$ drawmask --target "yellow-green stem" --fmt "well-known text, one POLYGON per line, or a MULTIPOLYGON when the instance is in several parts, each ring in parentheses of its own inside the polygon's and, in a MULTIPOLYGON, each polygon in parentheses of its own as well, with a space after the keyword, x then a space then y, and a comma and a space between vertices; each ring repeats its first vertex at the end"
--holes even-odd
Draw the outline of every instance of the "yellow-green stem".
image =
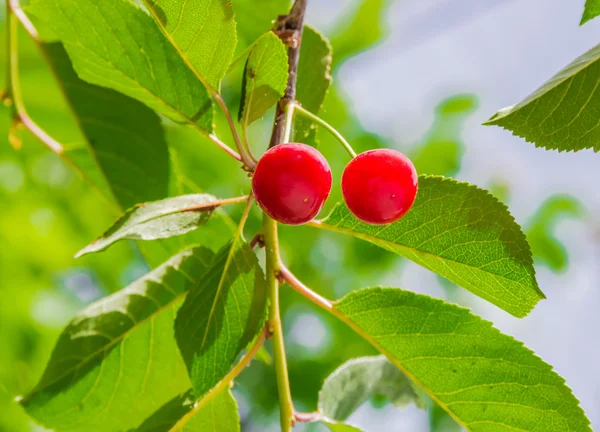
POLYGON ((18 21, 15 16, 10 5, 9 1, 7 1, 6 17, 7 25, 7 44, 9 63, 8 61, 7 80, 7 99, 11 104, 11 110, 14 120, 18 120, 18 112, 23 109, 22 97, 20 89, 19 74, 18 34, 18 21))
POLYGON ((280 409, 280 422, 282 432, 287 432, 291 431, 294 418, 294 411, 288 376, 288 371, 285 350, 279 303, 279 283, 278 279, 279 269, 279 255, 278 232, 277 222, 265 214, 263 221, 263 230, 265 246, 266 260, 266 274, 268 290, 269 307, 268 328, 272 338, 272 344, 275 370, 277 381, 280 409))
POLYGON ((283 143, 289 143, 291 138, 292 132, 293 122, 294 110, 296 106, 295 102, 290 102, 286 105, 285 112, 285 123, 283 143))
POLYGON ((316 115, 307 110, 299 105, 295 105, 295 111, 315 122, 323 127, 329 131, 343 146, 352 158, 356 157, 356 153, 346 139, 332 126, 316 115))

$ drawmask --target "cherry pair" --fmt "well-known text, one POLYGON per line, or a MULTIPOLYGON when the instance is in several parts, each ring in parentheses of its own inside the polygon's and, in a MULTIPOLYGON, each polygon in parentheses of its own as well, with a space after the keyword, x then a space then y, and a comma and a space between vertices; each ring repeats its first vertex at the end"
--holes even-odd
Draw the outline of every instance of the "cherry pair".
MULTIPOLYGON (((296 143, 279 144, 268 150, 260 159, 255 170, 252 183, 253 192, 259 205, 270 217, 284 224, 295 225, 306 223, 315 217, 321 209, 329 195, 332 184, 332 175, 327 161, 319 151, 308 145, 296 143)), ((346 166, 342 178, 342 190, 345 202, 352 213, 360 220, 372 224, 387 224, 399 220, 411 207, 416 197, 418 184, 416 171, 411 161, 402 153, 388 149, 378 149, 367 151, 357 156, 346 166)))

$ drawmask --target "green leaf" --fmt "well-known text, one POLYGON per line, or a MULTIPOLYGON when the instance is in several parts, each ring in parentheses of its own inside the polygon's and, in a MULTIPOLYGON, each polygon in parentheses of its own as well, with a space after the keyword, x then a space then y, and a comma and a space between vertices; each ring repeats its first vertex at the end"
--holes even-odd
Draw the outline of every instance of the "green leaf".
POLYGON ((365 402, 376 396, 383 396, 390 402, 397 406, 402 407, 412 402, 423 408, 424 404, 410 380, 393 364, 384 356, 364 357, 351 360, 342 365, 327 378, 319 394, 319 412, 329 420, 343 422, 365 402))
POLYGON ((239 121, 245 127, 263 116, 283 95, 287 84, 288 74, 288 59, 285 47, 279 38, 274 33, 270 32, 263 35, 253 48, 246 63, 242 85, 242 91, 239 115, 239 121))
MULTIPOLYGON (((303 30, 301 50, 298 67, 297 78, 296 98, 303 107, 314 114, 318 114, 321 109, 331 83, 331 75, 332 49, 329 41, 312 27, 305 26, 303 30)), ((297 116, 295 122, 295 137, 296 141, 308 144, 314 144, 316 124, 305 118, 297 116)))
POLYGON ((600 14, 600 0, 586 0, 584 11, 580 24, 582 25, 596 17, 600 14))
MULTIPOLYGON (((63 47, 58 43, 42 43, 41 46, 64 95, 83 133, 74 139, 67 133, 68 138, 63 138, 62 132, 50 127, 50 132, 63 142, 62 159, 105 197, 114 208, 116 214, 138 203, 158 200, 169 196, 203 192, 199 184, 206 184, 206 178, 215 178, 216 174, 207 170, 206 160, 217 158, 221 164, 227 161, 226 155, 213 147, 207 138, 191 128, 182 128, 174 124, 162 125, 159 117, 143 104, 113 90, 89 84, 78 78, 63 47), (174 137, 173 130, 179 133, 174 137)), ((217 250, 235 231, 236 224, 230 230, 231 220, 224 212, 219 212, 211 218, 209 225, 182 237, 138 244, 145 258, 151 266, 156 267, 173 255, 192 245, 201 244, 217 250)))
POLYGON ((62 157, 70 161, 97 188, 110 199, 114 196, 122 208, 127 208, 137 203, 156 200, 167 197, 170 177, 169 152, 160 119, 153 111, 141 103, 113 90, 89 84, 78 78, 63 47, 60 43, 42 45, 87 141, 64 143, 62 157))
POLYGON ((518 317, 527 315, 544 295, 537 285, 530 248, 522 231, 505 206, 487 192, 472 185, 441 177, 420 176, 418 195, 412 208, 402 220, 385 226, 375 226, 359 222, 343 204, 338 204, 327 218, 315 225, 322 228, 351 235, 373 243, 387 250, 401 255, 467 289, 518 317))
POLYGON ((90 253, 103 251, 116 242, 124 239, 139 240, 150 240, 163 239, 181 235, 190 232, 208 221, 214 210, 221 203, 215 197, 205 194, 195 194, 180 196, 143 204, 139 204, 129 209, 99 238, 76 254, 76 258, 90 253))
POLYGON ((541 426, 546 432, 573 431, 591 431, 588 420, 576 399, 561 377, 554 372, 552 368, 519 342, 493 328, 491 324, 472 314, 467 310, 427 296, 392 288, 369 288, 352 293, 335 303, 338 315, 377 349, 384 354, 469 431, 539 431, 541 426))
POLYGON ((429 430, 433 432, 462 432, 463 428, 442 408, 437 404, 431 400, 430 400, 427 407, 429 420, 429 430))
POLYGON ((356 427, 349 425, 345 424, 328 422, 324 422, 325 425, 333 432, 362 432, 362 430, 356 427))
POLYGON ((257 360, 268 366, 272 366, 273 362, 273 359, 271 355, 264 346, 260 346, 262 347, 257 351, 255 358, 257 360))
POLYGON ((595 153, 600 150, 600 129, 598 125, 597 113, 600 109, 600 98, 596 96, 600 90, 600 45, 597 45, 574 61, 553 77, 541 87, 518 104, 500 110, 484 124, 489 125, 497 125, 511 131, 515 135, 523 138, 528 142, 534 143, 536 147, 543 147, 550 150, 569 151, 578 151, 584 149, 593 149, 595 153))
POLYGON ((175 321, 175 336, 192 381, 192 387, 197 397, 201 397, 218 383, 231 369, 240 353, 254 338, 262 327, 266 303, 266 286, 264 277, 256 256, 248 245, 236 236, 233 241, 222 248, 213 259, 200 284, 193 289, 180 310, 175 321))
POLYGON ((186 63, 192 68, 214 89, 218 90, 220 81, 226 73, 233 56, 237 41, 233 8, 230 0, 144 0, 157 22, 186 63))
POLYGON ((230 391, 227 389, 215 395, 198 402, 202 406, 193 411, 196 401, 191 390, 173 399, 162 407, 137 428, 135 432, 162 432, 166 431, 173 432, 240 432, 240 421, 236 402, 230 391))
POLYGON ((279 15, 283 15, 288 13, 291 6, 290 0, 261 0, 258 2, 255 0, 233 0, 233 5, 236 15, 238 39, 239 41, 238 51, 240 52, 252 44, 262 35, 270 30, 273 26, 273 22, 279 15))
POLYGON ((568 254, 563 244, 553 235, 553 231, 556 224, 563 216, 580 217, 584 216, 584 210, 580 202, 568 195, 554 195, 544 201, 533 216, 526 229, 528 242, 531 246, 534 258, 556 272, 562 271, 566 269, 568 262, 568 254))
POLYGON ((376 45, 386 37, 389 33, 389 29, 385 21, 388 8, 392 5, 392 0, 362 0, 357 6, 337 22, 332 32, 331 43, 335 54, 334 59, 334 67, 336 67, 349 58, 371 48, 376 45))
POLYGON ((116 90, 144 103, 179 123, 188 123, 211 133, 213 111, 212 102, 205 88, 155 24, 150 16, 127 0, 36 0, 26 9, 50 27, 63 43, 80 78, 87 82, 116 90))
POLYGON ((165 403, 190 388, 184 362, 178 354, 173 332, 175 313, 188 289, 197 284, 214 254, 205 248, 197 248, 179 254, 152 272, 120 291, 93 304, 78 314, 61 334, 42 378, 32 392, 21 401, 27 412, 46 428, 64 431, 111 431, 135 428, 165 403))

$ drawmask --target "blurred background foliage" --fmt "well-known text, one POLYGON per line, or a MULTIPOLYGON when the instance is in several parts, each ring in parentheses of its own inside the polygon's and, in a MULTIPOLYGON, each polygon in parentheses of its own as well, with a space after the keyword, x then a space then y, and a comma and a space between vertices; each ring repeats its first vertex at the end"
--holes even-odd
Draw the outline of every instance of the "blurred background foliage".
MULTIPOLYGON (((17 132, 22 146, 17 151, 8 143, 9 110, 3 107, 0 120, 0 431, 14 432, 38 430, 13 399, 29 390, 39 378, 58 334, 75 312, 91 302, 119 289, 142 275, 159 262, 147 262, 134 243, 122 243, 103 253, 73 260, 74 253, 109 226, 118 214, 118 208, 108 202, 66 163, 25 131, 17 132)), ((334 47, 333 82, 321 116, 344 134, 358 152, 377 147, 393 147, 410 155, 420 173, 454 176, 460 172, 465 145, 461 134, 465 123, 478 108, 478 97, 473 94, 458 94, 439 99, 429 127, 416 142, 392 142, 362 126, 339 83, 339 70, 345 61, 378 45, 389 32, 386 16, 392 0, 363 0, 355 1, 326 33, 334 47)), ((354 289, 392 281, 405 264, 400 258, 364 242, 304 227, 281 228, 284 258, 301 279, 328 298, 337 298, 354 289)), ((325 377, 344 361, 357 356, 375 354, 370 347, 334 318, 327 316, 286 288, 281 290, 292 390, 298 410, 315 410, 317 394, 325 377)), ((193 131, 167 122, 165 128, 167 141, 187 176, 183 193, 202 190, 223 198, 247 193, 248 183, 244 173, 221 152, 193 131)), ((85 140, 69 110, 52 74, 32 41, 21 31, 20 44, 21 74, 26 104, 32 117, 61 143, 76 143, 85 140)), ((563 217, 584 218, 587 210, 578 200, 565 194, 548 197, 524 223, 537 263, 559 273, 568 267, 568 251, 554 235, 555 226, 563 217)), ((256 361, 241 376, 234 389, 239 399, 244 431, 263 431, 271 427, 277 415, 275 377, 267 362, 256 361)), ((348 157, 344 150, 326 133, 319 133, 319 148, 329 160, 334 174, 334 185, 328 208, 341 198, 339 181, 348 157)), ((224 80, 223 93, 232 112, 238 111, 242 65, 241 61, 224 80)), ((267 143, 272 121, 271 113, 249 130, 255 154, 261 154, 267 143)), ((248 3, 240 2, 239 19, 258 20, 253 13, 274 18, 281 11, 281 2, 269 0, 264 8, 246 7, 248 3)), ((440 409, 432 406, 428 413, 431 432, 459 430, 440 409)), ((510 205, 510 184, 499 177, 486 187, 510 205)), ((243 26, 238 54, 265 29, 243 26)), ((248 223, 247 238, 260 227, 260 213, 255 208, 248 223)), ((455 288, 446 281, 437 280, 450 301, 456 298, 455 288)), ((222 118, 218 119, 219 136, 229 137, 222 118)), ((241 208, 226 209, 234 221, 238 219, 241 208)), ((207 227, 203 234, 224 229, 216 223, 207 227)), ((371 402, 376 407, 385 407, 385 400, 377 398, 371 402)), ((0 70, 6 70, 4 49, 0 56, 0 70)), ((208 245, 216 250, 218 241, 208 245)), ((5 47, 3 31, 0 46, 5 47)))

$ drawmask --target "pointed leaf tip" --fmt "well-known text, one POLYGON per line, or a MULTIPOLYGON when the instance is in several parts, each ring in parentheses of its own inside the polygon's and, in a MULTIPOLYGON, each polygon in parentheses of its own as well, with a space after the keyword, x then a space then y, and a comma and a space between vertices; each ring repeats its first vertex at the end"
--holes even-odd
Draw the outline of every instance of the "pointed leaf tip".
POLYGON ((75 259, 90 253, 103 251, 118 241, 126 239, 137 240, 152 240, 168 238, 185 234, 195 229, 209 220, 214 210, 221 203, 214 196, 205 194, 192 194, 179 196, 158 201, 136 205, 128 210, 100 237, 77 253, 75 259))

